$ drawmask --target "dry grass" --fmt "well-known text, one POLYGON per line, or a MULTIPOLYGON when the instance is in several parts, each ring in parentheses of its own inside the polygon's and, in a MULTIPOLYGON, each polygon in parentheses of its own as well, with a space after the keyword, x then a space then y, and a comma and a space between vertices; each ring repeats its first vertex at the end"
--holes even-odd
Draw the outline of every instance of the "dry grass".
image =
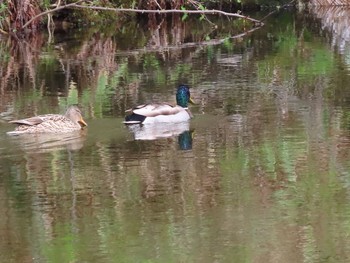
MULTIPOLYGON (((40 0, 27 0, 21 1, 9 0, 8 3, 8 9, 10 25, 10 28, 18 30, 22 29, 23 25, 29 20, 33 17, 40 13, 39 3, 37 2, 40 0)), ((40 22, 40 20, 38 19, 32 23, 29 29, 33 30, 37 29, 40 22)))
POLYGON ((348 6, 350 5, 350 1, 348 0, 310 0, 310 5, 317 6, 348 6))

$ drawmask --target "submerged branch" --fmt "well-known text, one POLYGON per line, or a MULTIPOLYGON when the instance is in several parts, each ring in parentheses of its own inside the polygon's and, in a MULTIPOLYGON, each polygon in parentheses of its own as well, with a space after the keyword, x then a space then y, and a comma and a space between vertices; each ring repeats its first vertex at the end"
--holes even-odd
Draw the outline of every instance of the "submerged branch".
POLYGON ((162 52, 172 50, 177 50, 185 48, 193 48, 209 46, 219 45, 226 41, 226 40, 233 39, 241 38, 261 28, 261 26, 258 26, 239 34, 232 36, 224 38, 218 39, 213 39, 205 41, 195 42, 191 42, 174 45, 167 46, 163 47, 162 46, 152 47, 147 46, 140 49, 135 49, 127 51, 118 51, 117 54, 120 55, 125 55, 146 53, 155 52, 162 52))
POLYGON ((253 18, 235 13, 231 13, 215 9, 211 10, 186 10, 172 9, 164 10, 166 9, 156 10, 137 9, 127 8, 118 8, 106 7, 96 6, 82 5, 78 4, 85 0, 80 0, 76 2, 64 5, 58 7, 41 13, 37 15, 24 24, 23 27, 24 29, 26 27, 36 19, 44 15, 64 9, 73 8, 86 9, 104 11, 124 12, 139 13, 145 14, 149 13, 158 14, 177 13, 186 14, 206 14, 219 15, 223 15, 231 17, 235 17, 244 19, 254 23, 258 25, 264 25, 263 22, 253 18))
POLYGON ((296 1, 295 0, 291 0, 291 1, 283 5, 277 9, 274 10, 269 13, 261 19, 261 21, 265 21, 268 17, 275 13, 279 10, 291 5, 292 4, 296 1))

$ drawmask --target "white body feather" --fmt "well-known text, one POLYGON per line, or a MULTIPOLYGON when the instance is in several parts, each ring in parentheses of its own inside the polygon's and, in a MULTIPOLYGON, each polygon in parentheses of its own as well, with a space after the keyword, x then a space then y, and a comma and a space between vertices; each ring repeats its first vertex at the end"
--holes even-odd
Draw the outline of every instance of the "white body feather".
MULTIPOLYGON (((132 109, 132 113, 138 114, 146 117, 142 124, 163 123, 174 123, 185 122, 191 119, 192 115, 188 109, 189 108, 184 108, 178 105, 174 106, 167 104, 149 104, 145 105, 142 105, 132 109)), ((124 122, 129 124, 136 123, 140 122, 129 121, 124 122)))
POLYGON ((143 123, 143 124, 160 123, 176 123, 185 122, 189 120, 191 118, 189 114, 186 110, 182 110, 184 111, 179 111, 178 113, 171 115, 161 115, 153 117, 147 117, 143 123))

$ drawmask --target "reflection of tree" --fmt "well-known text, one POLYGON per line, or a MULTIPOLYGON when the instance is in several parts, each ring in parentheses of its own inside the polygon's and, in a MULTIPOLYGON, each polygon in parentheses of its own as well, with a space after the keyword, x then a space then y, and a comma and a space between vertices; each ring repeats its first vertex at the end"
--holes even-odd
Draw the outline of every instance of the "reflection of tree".
POLYGON ((148 46, 153 49, 165 49, 170 46, 174 46, 182 44, 186 38, 188 33, 186 29, 185 23, 181 23, 181 19, 180 15, 173 15, 171 22, 168 18, 163 18, 158 24, 156 18, 149 20, 148 25, 151 32, 151 37, 148 46), (169 29, 170 26, 170 31, 169 29))
POLYGON ((55 43, 51 46, 44 46, 45 36, 38 34, 23 40, 9 38, 1 43, 3 54, 1 66, 1 95, 2 105, 9 105, 14 101, 20 101, 23 94, 33 98, 30 106, 23 101, 16 105, 27 105, 28 114, 46 113, 47 109, 38 109, 39 96, 50 96, 50 105, 58 105, 62 97, 71 96, 70 89, 72 80, 76 85, 79 103, 84 92, 84 104, 90 108, 102 108, 95 103, 102 104, 104 108, 111 108, 113 98, 119 103, 118 110, 120 115, 128 106, 124 105, 125 90, 130 94, 135 94, 127 97, 136 103, 140 95, 137 88, 141 81, 147 86, 149 70, 157 74, 157 86, 166 85, 169 78, 173 81, 178 78, 184 80, 188 79, 188 68, 193 67, 189 61, 199 52, 194 45, 192 49, 184 51, 181 44, 187 41, 195 42, 204 39, 208 32, 204 27, 199 32, 193 32, 191 28, 198 26, 199 22, 195 20, 194 24, 182 22, 179 15, 175 15, 170 19, 164 19, 160 21, 149 19, 147 26, 150 31, 150 37, 147 41, 143 32, 137 33, 133 28, 134 24, 126 25, 126 28, 121 28, 117 38, 106 36, 99 32, 89 35, 72 43, 61 42, 55 43), (15 90, 17 93, 9 93, 8 90, 15 90), (137 49, 130 48, 133 44, 137 49), (138 34, 135 38, 132 34, 138 34), (127 43, 131 39, 133 43, 127 43), (106 94, 102 97, 98 94, 106 94), (138 68, 144 69, 139 72, 138 68))
MULTIPOLYGON (((2 102, 0 106, 10 105, 23 99, 24 93, 28 97, 36 97, 38 93, 51 97, 50 106, 58 104, 59 98, 63 95, 68 97, 72 79, 77 83, 79 97, 84 89, 89 89, 95 95, 98 79, 107 74, 108 79, 112 77, 112 73, 119 69, 115 57, 116 48, 115 43, 111 38, 101 38, 97 34, 89 40, 83 41, 77 52, 73 54, 66 49, 65 45, 57 44, 52 52, 47 54, 43 45, 45 38, 39 34, 24 40, 8 38, 7 42, 3 42, 2 49, 4 52, 1 65, 1 85, 0 89, 2 102), (60 79, 65 81, 56 81, 60 79), (10 53, 5 56, 6 52, 10 53), (57 72, 63 73, 58 75, 57 72)), ((38 110, 38 104, 35 99, 30 102, 31 115, 41 113, 46 110, 38 110)), ((30 105, 25 102, 27 107, 30 105)))
MULTIPOLYGON (((17 181, 7 183, 13 186, 23 185, 28 191, 26 207, 33 207, 32 232, 43 232, 25 234, 19 247, 26 247, 34 235, 40 237, 39 254, 43 253, 50 259, 56 255, 67 256, 62 262, 86 261, 103 256, 107 259, 133 262, 157 256, 160 262, 215 262, 219 255, 228 262, 235 256, 239 262, 252 261, 276 262, 317 261, 322 258, 347 258, 349 229, 346 216, 350 211, 344 200, 348 194, 349 176, 349 140, 347 108, 342 109, 340 101, 344 96, 333 95, 332 79, 347 79, 333 74, 332 69, 343 64, 333 60, 333 53, 319 45, 319 41, 305 41, 304 34, 292 27, 286 29, 277 27, 270 31, 281 33, 268 39, 263 38, 268 33, 248 39, 256 42, 249 48, 244 40, 217 46, 164 51, 169 44, 175 45, 189 37, 187 28, 179 28, 179 38, 170 38, 163 27, 170 27, 169 20, 152 29, 148 50, 123 48, 113 39, 97 34, 73 47, 59 44, 53 53, 60 62, 68 81, 74 78, 79 93, 95 114, 105 105, 117 105, 113 113, 122 115, 126 106, 154 99, 160 101, 173 99, 173 83, 192 73, 193 94, 197 102, 197 117, 191 123, 195 130, 190 150, 180 151, 177 138, 169 138, 153 141, 126 141, 120 130, 107 137, 107 131, 102 131, 99 138, 95 132, 81 150, 71 154, 61 151, 31 154, 26 151, 24 159, 6 162, 17 181), (330 242, 335 244, 335 249, 326 250, 330 242), (60 253, 69 246, 71 253, 60 253)), ((16 227, 24 222, 20 215, 9 208, 6 222, 0 221, 8 241, 24 233, 16 227), (14 233, 7 232, 8 227, 15 229, 14 233)), ((0 195, 16 203, 8 192, 15 193, 14 189, 6 190, 0 183, 0 195)), ((20 93, 10 100, 21 100, 20 93)), ((4 243, 4 250, 14 247, 4 243)), ((343 89, 349 83, 344 80, 343 89)))
POLYGON ((310 2, 310 6, 314 8, 315 7, 317 8, 321 6, 321 7, 326 8, 331 8, 335 6, 337 7, 348 6, 348 4, 349 4, 347 0, 311 0, 310 2))
MULTIPOLYGON (((19 97, 23 96, 25 92, 28 88, 28 84, 32 86, 40 85, 42 83, 37 84, 36 69, 39 59, 39 52, 44 42, 42 35, 38 34, 29 39, 17 39, 10 37, 3 41, 1 41, 0 47, 1 53, 0 62, 0 112, 7 112, 12 111, 13 105, 15 104, 19 97)), ((32 107, 36 108, 35 103, 32 107)))
POLYGON ((320 20, 322 28, 327 30, 332 34, 331 39, 332 46, 334 46, 340 53, 344 54, 349 53, 350 47, 350 23, 349 19, 350 12, 350 8, 346 7, 332 6, 333 7, 326 6, 328 7, 320 6, 313 6, 311 9, 312 13, 320 20))
POLYGON ((2 52, 1 57, 1 87, 0 89, 3 95, 8 90, 19 90, 23 89, 24 84, 23 83, 27 82, 31 82, 35 87, 36 76, 35 72, 38 62, 39 54, 38 52, 41 48, 44 42, 44 40, 41 35, 37 35, 29 40, 22 40, 16 39, 12 37, 7 38, 7 41, 2 41, 0 47, 2 52), (17 80, 17 82, 11 81, 9 80, 17 80))

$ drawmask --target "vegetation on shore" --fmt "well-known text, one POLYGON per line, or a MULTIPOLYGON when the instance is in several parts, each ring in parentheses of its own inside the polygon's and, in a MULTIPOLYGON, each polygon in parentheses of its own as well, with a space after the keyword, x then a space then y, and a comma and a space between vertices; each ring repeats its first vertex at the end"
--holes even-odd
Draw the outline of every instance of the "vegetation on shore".
POLYGON ((255 24, 254 19, 242 15, 242 11, 256 9, 266 6, 279 6, 289 1, 283 0, 277 0, 273 1, 263 0, 222 0, 218 1, 206 0, 176 0, 172 1, 166 0, 150 0, 146 1, 122 0, 96 0, 92 1, 82 0, 8 0, 0 2, 0 32, 4 34, 11 33, 18 33, 25 34, 38 31, 42 27, 50 28, 58 21, 63 21, 75 25, 115 23, 119 23, 131 16, 140 15, 156 16, 164 12, 175 12, 182 13, 185 19, 189 12, 197 13, 201 13, 201 19, 205 19, 205 15, 213 10, 218 10, 212 14, 220 14, 234 16, 249 20, 255 24))

